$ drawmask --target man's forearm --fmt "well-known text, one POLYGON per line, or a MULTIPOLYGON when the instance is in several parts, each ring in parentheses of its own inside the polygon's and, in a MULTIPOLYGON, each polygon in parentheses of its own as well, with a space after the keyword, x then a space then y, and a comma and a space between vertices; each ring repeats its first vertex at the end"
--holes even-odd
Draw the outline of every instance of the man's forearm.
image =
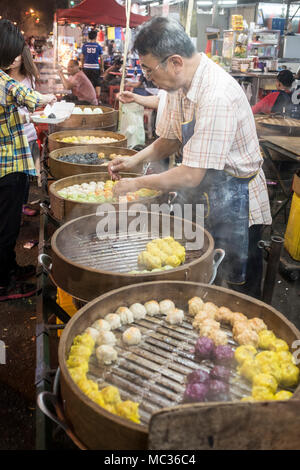
POLYGON ((187 167, 181 164, 181 166, 173 168, 163 173, 143 176, 135 179, 139 189, 144 188, 159 190, 166 192, 178 189, 185 188, 192 188, 198 186, 201 182, 205 175, 206 171, 205 169, 187 167))
POLYGON ((151 162, 158 161, 170 156, 180 149, 179 148, 181 143, 177 140, 166 139, 162 138, 158 138, 154 142, 138 153, 135 157, 137 164, 145 162, 151 162))

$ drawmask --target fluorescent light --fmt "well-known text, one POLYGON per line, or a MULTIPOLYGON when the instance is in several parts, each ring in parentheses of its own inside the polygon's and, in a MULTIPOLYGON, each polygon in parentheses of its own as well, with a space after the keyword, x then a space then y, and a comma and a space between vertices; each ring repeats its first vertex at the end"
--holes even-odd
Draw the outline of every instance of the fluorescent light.
POLYGON ((206 0, 199 0, 198 2, 197 0, 197 5, 202 6, 210 6, 212 5, 212 1, 206 0))
POLYGON ((154 3, 150 3, 149 6, 155 7, 153 6, 159 6, 159 2, 152 2, 154 3))

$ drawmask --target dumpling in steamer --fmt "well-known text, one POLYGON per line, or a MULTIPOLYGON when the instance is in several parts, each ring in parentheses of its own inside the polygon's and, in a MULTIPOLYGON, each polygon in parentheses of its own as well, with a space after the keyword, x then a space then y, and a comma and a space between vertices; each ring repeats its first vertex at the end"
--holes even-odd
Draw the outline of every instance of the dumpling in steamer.
POLYGON ((121 319, 119 315, 114 313, 110 313, 105 316, 104 319, 106 321, 110 324, 111 330, 113 330, 121 327, 121 319))
POLYGON ((256 331, 256 333, 259 333, 260 331, 267 330, 267 326, 261 318, 256 317, 249 320, 248 319, 249 324, 254 331, 256 331))
POLYGON ((102 345, 96 348, 96 356, 99 363, 100 364, 109 365, 113 362, 117 360, 117 351, 110 345, 102 345))
POLYGON ((125 344, 130 345, 136 345, 140 343, 142 336, 140 331, 139 328, 135 327, 130 327, 123 333, 122 338, 125 344))
POLYGON ((219 309, 214 303, 210 302, 206 302, 203 307, 203 311, 210 313, 215 319, 215 317, 218 313, 219 309))
POLYGON ((224 323, 231 324, 232 320, 233 313, 229 308, 222 306, 218 309, 218 313, 215 316, 215 320, 220 321, 224 323))
POLYGON ((183 322, 184 318, 184 311, 176 308, 173 309, 168 311, 168 313, 166 317, 166 321, 170 324, 174 325, 175 324, 180 324, 183 322))
POLYGON ((174 302, 168 299, 164 299, 166 300, 163 300, 159 303, 160 311, 162 314, 167 315, 169 311, 175 308, 175 306, 174 302))
POLYGON ((114 346, 116 343, 116 338, 113 332, 102 330, 104 331, 100 331, 98 336, 96 342, 98 345, 109 345, 114 346))
POLYGON ((199 312, 203 310, 204 303, 200 297, 192 297, 188 302, 188 310, 190 315, 194 316, 198 314, 199 312))
POLYGON ((98 329, 92 327, 88 327, 87 329, 86 327, 85 333, 89 334, 93 339, 95 342, 99 334, 99 330, 96 330, 98 329))
POLYGON ((143 304, 137 303, 133 303, 129 308, 132 313, 133 313, 134 319, 135 320, 139 320, 145 318, 145 317, 147 313, 146 309, 143 304))
POLYGON ((132 311, 127 307, 122 307, 124 306, 120 307, 119 307, 115 313, 120 317, 121 322, 123 325, 134 322, 134 317, 132 311))
POLYGON ((145 303, 144 306, 146 309, 148 315, 151 316, 155 316, 160 314, 160 309, 158 301, 152 300, 145 303))
POLYGON ((108 331, 112 328, 111 327, 109 323, 106 320, 102 319, 98 319, 93 323, 92 328, 94 328, 98 330, 99 331, 103 330, 108 331))

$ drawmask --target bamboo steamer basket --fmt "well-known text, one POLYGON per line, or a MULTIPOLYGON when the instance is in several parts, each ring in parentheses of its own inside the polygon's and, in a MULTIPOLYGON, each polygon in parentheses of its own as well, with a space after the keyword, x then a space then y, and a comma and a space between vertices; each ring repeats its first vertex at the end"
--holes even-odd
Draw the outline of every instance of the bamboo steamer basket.
MULTIPOLYGON (((107 214, 100 216, 95 214, 78 218, 65 224, 54 232, 51 241, 51 259, 52 263, 51 274, 55 284, 69 294, 79 302, 87 302, 104 293, 122 286, 157 280, 188 280, 207 283, 211 280, 218 265, 214 260, 216 253, 212 236, 202 227, 191 222, 174 216, 170 216, 170 235, 175 236, 176 228, 181 226, 183 234, 185 229, 197 231, 204 245, 196 249, 186 250, 186 258, 184 263, 171 270, 141 273, 130 273, 138 268, 137 261, 139 253, 143 251, 150 240, 157 237, 151 235, 151 223, 156 215, 160 225, 158 237, 162 237, 162 229, 168 222, 168 216, 151 212, 141 212, 140 216, 148 220, 148 229, 144 237, 130 233, 130 228, 135 222, 136 216, 121 210, 116 215, 116 233, 105 240, 97 237, 97 231, 102 223, 107 221, 107 214), (127 219, 127 226, 123 229, 124 221, 124 214, 127 219), (129 235, 126 239, 123 235, 125 229, 129 235)), ((185 239, 180 243, 185 244, 185 239)))
MULTIPOLYGON (((296 412, 299 408, 299 385, 290 400, 282 402, 241 402, 239 398, 229 402, 208 402, 184 405, 175 403, 169 407, 160 409, 152 414, 148 423, 136 424, 108 412, 89 399, 74 383, 67 369, 66 362, 70 348, 76 335, 80 334, 97 319, 115 311, 120 306, 125 305, 129 306, 136 302, 142 303, 154 299, 158 301, 167 298, 172 299, 178 307, 187 311, 187 301, 194 296, 198 296, 219 306, 225 306, 234 311, 241 311, 250 318, 261 317, 275 334, 286 341, 291 346, 294 341, 300 338, 300 332, 279 312, 272 307, 251 297, 224 288, 191 282, 164 281, 145 283, 120 288, 102 295, 86 305, 73 316, 64 329, 59 345, 60 389, 63 402, 65 418, 77 440, 81 442, 83 448, 113 450, 174 449, 290 449, 297 448, 300 422, 296 412)), ((119 346, 123 356, 119 356, 117 369, 111 366, 108 377, 118 376, 119 367, 123 368, 127 361, 131 362, 133 356, 138 355, 137 346, 132 353, 119 346)), ((119 387, 122 399, 128 399, 122 395, 130 385, 145 386, 132 376, 128 375, 126 383, 119 387)), ((171 366, 170 378, 175 371, 182 374, 183 384, 185 374, 189 373, 184 361, 177 363, 177 369, 171 366), (180 372, 182 366, 186 367, 180 372)), ((159 393, 150 385, 148 394, 142 396, 142 402, 151 403, 151 394, 159 393)), ((171 328, 170 336, 180 334, 178 325, 171 328)), ((166 370, 162 376, 167 377, 168 366, 163 363, 161 367, 166 370)), ((148 367, 156 369, 155 364, 151 364, 151 355, 148 359, 148 367)), ((144 359, 142 353, 139 359, 142 367, 144 359)), ((89 372, 93 379, 95 372, 92 368, 89 372)), ((143 335, 151 334, 143 329, 143 335)), ((141 413, 144 405, 141 401, 141 413)), ((234 382, 233 387, 239 386, 234 382)))
POLYGON ((49 152, 52 152, 54 150, 63 148, 68 147, 78 146, 80 144, 76 143, 72 144, 73 143, 61 142, 56 139, 61 139, 72 136, 84 136, 107 137, 117 139, 116 141, 109 144, 102 144, 111 147, 127 147, 127 140, 126 136, 116 132, 101 130, 94 130, 78 129, 76 130, 68 130, 56 132, 49 135, 48 140, 48 144, 49 152))
MULTIPOLYGON (((127 155, 131 156, 135 155, 137 151, 123 147, 114 147, 113 149, 109 146, 96 145, 91 144, 91 145, 67 147, 52 151, 49 155, 49 166, 51 175, 57 180, 67 177, 82 174, 95 173, 95 170, 107 173, 107 165, 110 160, 109 157, 112 153, 119 155, 127 155), (98 165, 80 164, 66 162, 58 159, 60 156, 67 155, 71 155, 77 153, 89 153, 91 152, 104 153, 106 157, 103 161, 103 163, 98 165)), ((142 173, 143 166, 139 165, 138 167, 132 169, 132 172, 138 174, 142 173)), ((102 163, 100 159, 98 163, 102 163)))
MULTIPOLYGON (((76 175, 63 178, 52 183, 49 187, 49 192, 51 211, 53 216, 58 222, 63 223, 85 215, 96 213, 97 208, 102 205, 98 202, 79 202, 63 198, 57 192, 64 188, 76 184, 88 183, 92 181, 100 182, 99 181, 104 182, 110 178, 107 172, 95 172, 93 173, 89 173, 76 175)), ((149 204, 160 201, 163 195, 159 192, 157 196, 140 200, 144 204, 149 204)), ((133 178, 141 176, 135 173, 120 173, 120 176, 124 178, 133 178)), ((119 203, 108 203, 113 207, 117 209, 120 207, 119 203)), ((132 203, 128 203, 128 207, 137 202, 133 201, 132 203)))
POLYGON ((83 111, 85 107, 93 110, 96 108, 101 108, 104 114, 72 114, 68 119, 61 123, 54 126, 55 131, 65 130, 88 129, 102 129, 114 131, 117 129, 118 119, 118 111, 112 108, 104 106, 100 106, 80 105, 75 108, 79 108, 83 111))

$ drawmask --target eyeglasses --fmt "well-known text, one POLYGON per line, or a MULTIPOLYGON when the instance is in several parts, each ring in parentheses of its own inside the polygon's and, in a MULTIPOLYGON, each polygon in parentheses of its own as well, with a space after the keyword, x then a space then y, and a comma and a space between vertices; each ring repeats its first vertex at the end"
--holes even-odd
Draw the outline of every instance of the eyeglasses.
POLYGON ((153 70, 147 68, 146 70, 143 66, 141 68, 144 75, 149 79, 156 71, 159 67, 160 66, 169 58, 174 54, 172 54, 166 57, 161 61, 157 64, 153 70))

